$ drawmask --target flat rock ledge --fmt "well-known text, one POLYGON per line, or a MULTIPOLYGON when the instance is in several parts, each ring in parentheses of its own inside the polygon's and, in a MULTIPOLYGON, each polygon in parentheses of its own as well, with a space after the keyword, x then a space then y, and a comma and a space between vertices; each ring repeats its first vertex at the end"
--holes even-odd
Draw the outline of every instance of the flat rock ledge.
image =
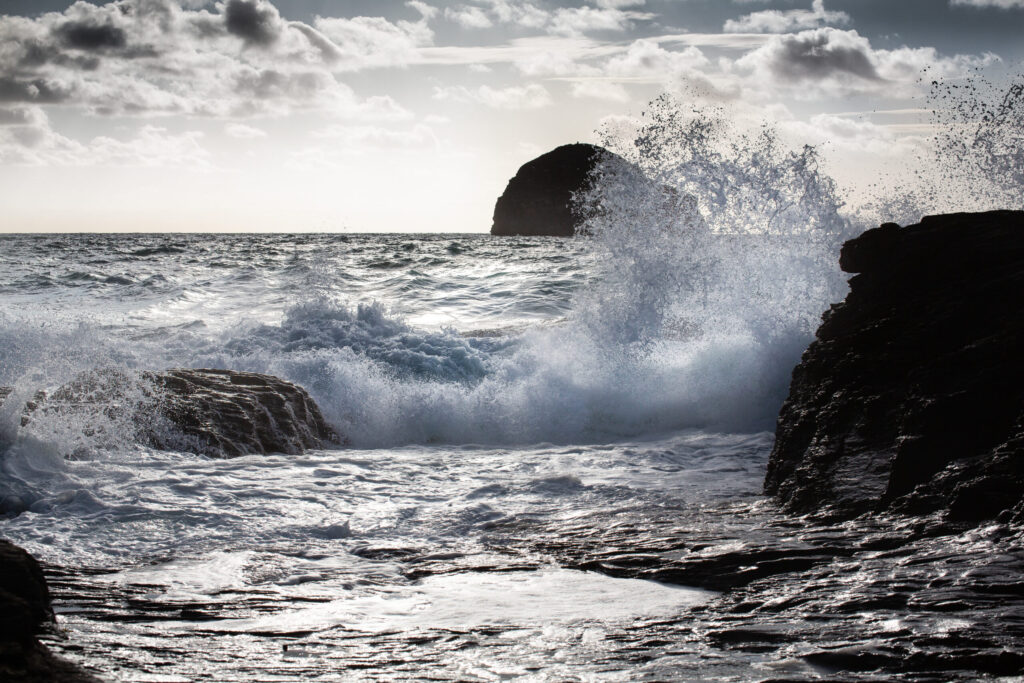
POLYGON ((824 512, 846 516, 886 510, 918 516, 938 512, 951 522, 974 524, 987 520, 1022 521, 1024 511, 1024 212, 995 212, 931 216, 904 228, 890 222, 843 245, 839 262, 843 270, 854 274, 846 300, 831 307, 792 377, 790 393, 781 410, 764 488, 790 512, 824 512))
POLYGON ((70 663, 53 655, 38 641, 37 636, 53 630, 55 623, 47 584, 38 562, 23 549, 5 540, 0 540, 0 679, 11 683, 46 681, 83 683, 99 681, 70 663))
MULTIPOLYGON (((88 372, 51 392, 39 391, 25 406, 21 417, 22 427, 37 419, 74 417, 87 429, 96 429, 87 423, 92 414, 98 423, 107 420, 127 420, 132 425, 138 442, 155 448, 185 450, 214 457, 227 458, 255 454, 296 454, 344 441, 327 424, 317 404, 302 387, 270 375, 221 369, 175 369, 167 371, 130 374, 117 370, 88 372)), ((0 388, 0 404, 13 393, 7 388, 0 388)))

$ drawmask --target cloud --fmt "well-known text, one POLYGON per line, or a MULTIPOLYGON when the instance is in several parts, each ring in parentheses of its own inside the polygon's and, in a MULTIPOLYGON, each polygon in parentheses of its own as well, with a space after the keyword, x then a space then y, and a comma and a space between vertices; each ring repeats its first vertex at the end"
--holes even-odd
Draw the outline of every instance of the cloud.
POLYGON ((709 67, 710 63, 699 48, 691 46, 681 51, 672 51, 664 49, 654 41, 640 39, 631 43, 625 52, 609 59, 603 70, 607 75, 623 77, 653 77, 659 79, 671 79, 682 74, 703 70, 709 67))
POLYGON ((417 22, 401 21, 393 23, 381 17, 332 18, 317 17, 314 22, 316 29, 338 49, 336 68, 346 71, 356 71, 371 68, 402 67, 419 60, 419 47, 432 45, 433 33, 427 23, 426 17, 417 22))
POLYGON ((0 163, 18 165, 41 166, 114 166, 155 167, 174 166, 200 170, 211 169, 210 154, 201 144, 203 133, 196 131, 173 133, 164 128, 150 125, 141 126, 132 137, 123 140, 105 136, 99 136, 86 143, 75 141, 54 131, 44 111, 37 107, 0 109, 0 163))
POLYGON ((17 107, 13 108, 0 108, 0 126, 34 126, 45 125, 47 118, 44 112, 39 107, 17 107))
POLYGON ((181 3, 176 0, 117 0, 101 6, 79 1, 62 12, 46 12, 34 18, 0 15, 0 104, 64 104, 102 115, 162 116, 175 115, 234 118, 253 115, 284 115, 295 110, 317 110, 340 116, 366 116, 382 106, 389 117, 408 115, 390 97, 370 104, 337 78, 339 74, 371 68, 401 66, 419 59, 417 48, 431 43, 433 35, 426 22, 437 10, 420 0, 414 0, 408 5, 420 13, 420 21, 389 22, 383 18, 317 19, 314 25, 285 20, 269 0, 228 0, 204 8, 205 3, 181 3))
POLYGON ((629 101, 630 95, 624 86, 617 82, 597 79, 575 80, 571 86, 571 95, 576 98, 587 98, 619 102, 629 101))
POLYGON ((633 28, 634 22, 655 19, 654 14, 622 9, 643 5, 644 0, 597 0, 596 6, 584 5, 580 7, 561 7, 550 10, 539 7, 531 2, 516 0, 477 0, 472 4, 463 4, 445 9, 445 18, 465 28, 486 28, 501 24, 543 30, 551 35, 577 36, 596 31, 621 32, 633 28))
POLYGON ((807 122, 791 119, 781 122, 780 130, 795 141, 806 144, 825 145, 844 154, 866 154, 876 158, 900 158, 919 150, 927 143, 928 135, 909 135, 903 126, 880 125, 865 119, 825 114, 812 116, 807 122))
POLYGON ((425 147, 439 148, 440 144, 432 129, 423 124, 418 124, 408 129, 397 130, 376 126, 349 126, 335 125, 313 132, 314 137, 329 140, 351 151, 362 148, 396 148, 407 149, 425 147))
POLYGON ((576 8, 559 8, 553 15, 547 28, 550 33, 571 36, 581 35, 593 31, 604 31, 621 32, 633 28, 634 20, 645 19, 652 19, 654 15, 635 12, 625 12, 618 9, 595 8, 587 6, 576 8))
POLYGON ((225 126, 225 133, 230 137, 238 139, 256 139, 266 137, 267 135, 266 131, 252 126, 240 123, 231 123, 225 126))
POLYGON ((529 84, 524 86, 514 86, 506 88, 492 88, 486 85, 473 89, 461 86, 435 87, 433 97, 438 100, 450 100, 458 102, 482 104, 495 109, 525 110, 542 108, 550 105, 552 101, 550 94, 544 87, 538 84, 529 84))
POLYGON ((872 56, 873 52, 868 40, 851 31, 815 30, 779 38, 741 58, 737 63, 751 66, 755 69, 767 72, 776 79, 783 82, 796 83, 807 81, 819 81, 829 78, 877 82, 882 80, 872 56))
POLYGON ((848 25, 851 20, 847 13, 840 11, 829 11, 824 8, 824 0, 813 0, 811 10, 796 9, 787 11, 777 10, 765 10, 745 15, 736 20, 729 20, 725 22, 723 30, 728 33, 785 33, 816 28, 828 25, 848 25))
POLYGON ((950 0, 950 6, 959 6, 981 8, 992 8, 1007 9, 1024 8, 1024 0, 950 0))
POLYGON ((42 104, 54 104, 66 101, 71 98, 72 90, 68 84, 57 80, 40 78, 19 80, 18 78, 0 77, 0 103, 11 102, 18 102, 42 104))
POLYGON ((225 24, 228 32, 243 39, 246 43, 265 46, 275 42, 285 30, 285 24, 276 8, 263 0, 228 0, 224 7, 225 24))
POLYGON ((962 75, 971 67, 983 66, 999 59, 993 55, 943 57, 932 47, 915 48, 903 47, 893 50, 873 49, 868 39, 851 30, 822 28, 793 34, 775 36, 763 46, 748 53, 729 65, 733 73, 744 76, 749 87, 765 89, 778 88, 789 89, 790 94, 802 98, 810 98, 827 95, 840 96, 861 93, 872 93, 904 97, 916 91, 916 82, 925 67, 935 76, 950 77, 962 75))
POLYGON ((645 4, 645 0, 596 0, 595 4, 599 7, 606 8, 621 9, 627 7, 642 6, 645 4))
POLYGON ((445 18, 456 23, 465 28, 488 28, 494 25, 483 9, 475 6, 466 6, 464 5, 457 8, 445 8, 445 18))
POLYGON ((120 49, 127 45, 127 38, 124 30, 110 24, 91 24, 83 22, 69 21, 57 27, 54 32, 67 47, 84 50, 120 49))
POLYGON ((439 9, 420 0, 409 0, 406 5, 420 13, 421 17, 425 20, 433 19, 439 13, 439 9))

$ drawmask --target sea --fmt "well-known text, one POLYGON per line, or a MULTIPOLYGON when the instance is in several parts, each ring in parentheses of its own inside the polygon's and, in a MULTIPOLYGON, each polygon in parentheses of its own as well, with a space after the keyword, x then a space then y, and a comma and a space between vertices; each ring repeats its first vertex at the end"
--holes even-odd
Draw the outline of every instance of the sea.
MULTIPOLYGON (((848 285, 836 262, 840 243, 871 224, 843 213, 833 185, 804 152, 789 153, 747 138, 745 177, 706 150, 654 176, 697 197, 692 212, 683 216, 660 189, 609 168, 589 200, 599 202, 587 235, 568 239, 477 234, 45 234, 0 236, 0 385, 13 389, 0 410, 0 534, 42 560, 50 581, 60 631, 47 637, 48 647, 107 681, 457 680, 462 681, 819 680, 842 669, 849 680, 876 680, 877 659, 850 672, 849 659, 822 656, 883 638, 887 648, 978 625, 871 599, 933 580, 903 556, 824 560, 832 575, 800 574, 749 602, 667 570, 708 557, 816 544, 805 523, 782 516, 761 491, 775 423, 793 369, 828 307, 844 298, 848 285), (128 374, 175 368, 222 368, 273 374, 306 388, 344 443, 298 455, 256 455, 227 459, 149 448, 115 405, 21 418, 25 402, 90 370, 112 368, 128 374)), ((860 537, 880 532, 865 522, 830 531, 860 537)), ((960 544, 974 554, 996 540, 966 536, 960 544)))

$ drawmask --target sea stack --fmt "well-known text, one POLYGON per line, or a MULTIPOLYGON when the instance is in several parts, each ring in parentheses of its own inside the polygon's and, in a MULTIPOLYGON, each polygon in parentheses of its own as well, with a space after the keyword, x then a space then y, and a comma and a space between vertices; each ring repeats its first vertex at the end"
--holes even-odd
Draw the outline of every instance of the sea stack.
POLYGON ((984 213, 932 216, 908 227, 886 224, 844 244, 839 263, 845 272, 856 273, 845 301, 831 308, 793 375, 789 396, 782 407, 764 488, 790 510, 800 512, 830 510, 845 515, 887 510, 911 514, 940 513, 951 522, 975 523, 990 519, 1024 519, 1024 306, 1024 211, 997 211, 984 213))
POLYGON ((575 143, 561 146, 522 165, 496 202, 491 231, 492 235, 554 236, 571 237, 578 231, 583 221, 573 202, 573 194, 589 188, 590 174, 599 163, 609 158, 622 159, 602 147, 581 143, 575 143))

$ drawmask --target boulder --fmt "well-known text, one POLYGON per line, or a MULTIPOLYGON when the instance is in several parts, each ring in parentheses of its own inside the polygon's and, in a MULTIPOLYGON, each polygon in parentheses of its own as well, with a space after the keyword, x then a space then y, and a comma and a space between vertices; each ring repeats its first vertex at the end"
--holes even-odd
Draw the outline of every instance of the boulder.
POLYGON ((163 372, 148 372, 132 375, 116 370, 87 372, 52 392, 39 392, 24 406, 22 425, 45 416, 70 416, 75 413, 85 413, 85 424, 91 415, 96 417, 96 425, 85 425, 86 430, 98 430, 104 421, 128 421, 135 429, 134 437, 141 443, 157 448, 185 450, 222 458, 271 453, 296 454, 342 441, 327 424, 318 406, 303 388, 276 377, 257 373, 215 369, 176 369, 163 372))
MULTIPOLYGON (((273 376, 255 373, 210 369, 189 370, 179 369, 147 375, 162 394, 161 408, 164 415, 187 437, 194 442, 196 451, 217 457, 233 457, 242 455, 275 453, 294 454, 340 442, 339 438, 327 424, 318 406, 302 387, 273 376)), ((157 437, 155 446, 167 447, 157 437)))
POLYGON ((491 231, 491 235, 559 236, 572 237, 582 225, 584 219, 573 202, 573 194, 588 189, 591 173, 598 164, 609 158, 622 159, 603 148, 589 144, 577 143, 561 146, 522 165, 496 202, 491 231))
POLYGON ((892 510, 912 514, 943 513, 947 519, 972 523, 997 517, 1020 516, 1024 508, 1024 279, 1024 212, 998 211, 985 213, 930 216, 913 226, 884 225, 844 244, 839 261, 844 271, 854 273, 846 300, 831 307, 793 374, 789 395, 781 410, 765 481, 766 492, 777 497, 786 509, 797 512, 829 510, 844 516, 870 511, 892 510))

